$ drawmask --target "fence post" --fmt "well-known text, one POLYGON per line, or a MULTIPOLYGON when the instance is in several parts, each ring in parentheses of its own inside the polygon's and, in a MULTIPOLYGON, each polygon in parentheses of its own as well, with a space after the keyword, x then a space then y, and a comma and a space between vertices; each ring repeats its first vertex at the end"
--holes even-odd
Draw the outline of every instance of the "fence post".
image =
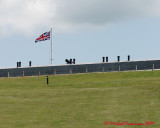
POLYGON ((86 73, 88 73, 88 68, 86 66, 86 73))
POLYGON ((24 78, 24 70, 22 73, 22 74, 24 78))
POLYGON ((47 75, 47 86, 49 83, 49 79, 47 75))
POLYGON ((118 71, 120 72, 120 65, 118 71))
POLYGON ((72 74, 72 68, 70 68, 70 74, 72 74))
POLYGON ((154 63, 152 66, 152 72, 154 69, 154 63))
POLYGON ((54 75, 56 75, 56 70, 54 70, 54 75))
POLYGON ((136 64, 135 70, 137 71, 137 66, 136 64))
POLYGON ((104 73, 104 65, 102 68, 102 73, 104 73))
POLYGON ((8 73, 8 79, 9 77, 9 71, 8 73))
POLYGON ((40 69, 38 72, 38 76, 42 75, 40 73, 40 69))

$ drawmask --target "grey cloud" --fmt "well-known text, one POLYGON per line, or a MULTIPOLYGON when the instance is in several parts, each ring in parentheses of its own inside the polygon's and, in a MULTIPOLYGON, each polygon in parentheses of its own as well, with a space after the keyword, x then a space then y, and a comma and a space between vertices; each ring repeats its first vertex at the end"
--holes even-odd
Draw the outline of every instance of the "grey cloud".
POLYGON ((159 1, 157 0, 83 0, 79 1, 75 0, 59 0, 62 2, 57 3, 57 10, 56 17, 59 22, 63 22, 64 21, 70 24, 70 23, 79 24, 86 24, 84 23, 95 25, 103 25, 109 23, 113 23, 118 21, 127 19, 132 18, 136 18, 150 16, 159 15, 159 7, 156 5, 159 5, 159 1))

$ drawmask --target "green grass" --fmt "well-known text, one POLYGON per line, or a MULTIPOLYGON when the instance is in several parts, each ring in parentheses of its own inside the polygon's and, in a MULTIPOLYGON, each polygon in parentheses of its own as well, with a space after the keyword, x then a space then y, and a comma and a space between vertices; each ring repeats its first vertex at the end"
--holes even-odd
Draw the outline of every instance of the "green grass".
POLYGON ((101 73, 85 74, 65 75, 49 76, 49 86, 46 85, 46 76, 36 77, 14 78, 0 78, 0 128, 129 128, 144 128, 156 128, 160 127, 160 71, 140 71, 138 72, 121 72, 101 73), (154 125, 150 126, 106 126, 103 124, 107 121, 121 122, 125 121, 139 123, 145 123, 145 121, 154 121, 154 125))

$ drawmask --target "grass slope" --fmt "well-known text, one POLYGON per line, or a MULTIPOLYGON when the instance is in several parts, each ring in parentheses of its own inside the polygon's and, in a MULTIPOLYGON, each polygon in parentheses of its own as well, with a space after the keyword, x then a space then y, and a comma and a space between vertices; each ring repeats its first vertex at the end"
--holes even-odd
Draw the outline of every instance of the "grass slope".
POLYGON ((150 126, 146 126, 147 127, 157 128, 160 127, 160 71, 142 71, 138 72, 119 72, 103 73, 83 74, 69 75, 49 76, 49 86, 46 85, 46 76, 36 77, 14 78, 0 78, 0 128, 125 128, 136 128, 145 127, 145 126, 105 126, 104 122, 108 121, 121 122, 125 121, 139 123, 145 123, 145 121, 154 121, 154 125, 150 126))

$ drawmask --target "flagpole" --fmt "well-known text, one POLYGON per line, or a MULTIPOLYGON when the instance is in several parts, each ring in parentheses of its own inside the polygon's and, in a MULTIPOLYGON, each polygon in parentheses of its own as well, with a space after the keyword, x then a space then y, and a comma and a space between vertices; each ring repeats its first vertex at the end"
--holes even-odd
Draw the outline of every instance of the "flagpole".
POLYGON ((52 27, 51 30, 51 66, 52 64, 53 59, 52 56, 52 51, 53 53, 52 44, 52 27))

